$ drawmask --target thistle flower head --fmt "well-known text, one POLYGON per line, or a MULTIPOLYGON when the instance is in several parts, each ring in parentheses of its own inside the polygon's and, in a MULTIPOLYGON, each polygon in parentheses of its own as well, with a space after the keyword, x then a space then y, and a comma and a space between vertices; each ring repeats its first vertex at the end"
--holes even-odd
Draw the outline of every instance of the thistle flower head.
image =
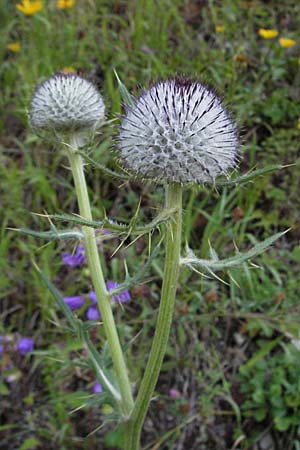
POLYGON ((97 129, 104 119, 105 106, 101 95, 92 83, 76 74, 68 73, 58 73, 47 80, 37 88, 31 102, 30 121, 33 128, 37 131, 42 131, 51 132, 55 135, 78 132, 84 132, 97 129))
POLYGON ((218 175, 226 175, 228 170, 236 165, 237 155, 237 137, 236 128, 219 98, 209 89, 198 82, 180 79, 172 79, 154 85, 137 99, 132 107, 128 107, 121 125, 120 140, 121 158, 126 166, 135 174, 142 177, 169 182, 188 183, 196 183, 213 182, 218 175))

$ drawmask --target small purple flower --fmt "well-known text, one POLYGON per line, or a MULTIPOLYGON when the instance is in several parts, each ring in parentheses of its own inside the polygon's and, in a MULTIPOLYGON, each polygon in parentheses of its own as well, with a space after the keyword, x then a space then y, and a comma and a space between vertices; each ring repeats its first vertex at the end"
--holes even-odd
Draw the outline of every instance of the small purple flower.
POLYGON ((83 246, 79 244, 75 252, 76 253, 70 254, 72 253, 66 252, 62 253, 61 258, 64 263, 71 267, 79 266, 84 264, 86 259, 85 254, 85 250, 83 246))
POLYGON ((69 307, 72 311, 78 309, 82 307, 84 303, 84 298, 80 296, 71 296, 67 297, 64 297, 63 299, 66 305, 70 306, 69 307))
POLYGON ((95 291, 91 291, 88 295, 89 295, 89 297, 91 300, 93 304, 97 304, 97 297, 95 291))
POLYGON ((28 338, 24 337, 19 340, 17 344, 17 349, 21 355, 25 356, 28 353, 33 351, 34 347, 34 341, 32 338, 28 338))
MULTIPOLYGON (((130 300, 131 298, 130 294, 128 290, 125 290, 113 296, 113 300, 118 303, 124 303, 130 300)), ((119 285, 120 284, 114 281, 107 281, 106 286, 107 290, 109 291, 118 287, 119 285)))
POLYGON ((104 228, 101 228, 101 230, 102 234, 107 235, 113 234, 112 233, 112 231, 104 228))
POLYGON ((93 388, 93 392, 96 394, 102 393, 103 390, 101 384, 97 382, 95 384, 94 382, 93 388))
POLYGON ((179 399, 181 397, 181 393, 175 388, 171 388, 169 391, 169 396, 173 399, 179 399))
POLYGON ((2 344, 0 344, 0 356, 2 356, 4 351, 4 345, 2 344))
POLYGON ((94 320, 96 321, 100 319, 100 317, 101 317, 98 309, 97 306, 93 305, 89 307, 86 312, 86 316, 88 320, 94 320))

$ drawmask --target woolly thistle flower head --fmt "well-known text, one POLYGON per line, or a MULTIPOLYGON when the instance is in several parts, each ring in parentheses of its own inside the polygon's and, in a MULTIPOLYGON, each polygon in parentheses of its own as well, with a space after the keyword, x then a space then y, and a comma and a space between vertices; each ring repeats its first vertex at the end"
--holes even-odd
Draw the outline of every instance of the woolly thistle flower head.
POLYGON ((200 83, 181 79, 173 79, 155 84, 139 98, 135 100, 133 106, 128 107, 125 115, 122 120, 119 145, 121 150, 121 158, 126 166, 137 176, 168 182, 189 183, 196 183, 213 182, 218 175, 227 175, 228 170, 236 165, 237 157, 237 146, 238 142, 236 128, 219 98, 209 89, 200 83))
POLYGON ((89 131, 93 131, 100 126, 104 119, 105 108, 102 96, 91 82, 75 74, 58 73, 47 80, 37 88, 32 98, 30 114, 30 122, 34 130, 48 133, 59 136, 76 132, 79 133, 89 131))

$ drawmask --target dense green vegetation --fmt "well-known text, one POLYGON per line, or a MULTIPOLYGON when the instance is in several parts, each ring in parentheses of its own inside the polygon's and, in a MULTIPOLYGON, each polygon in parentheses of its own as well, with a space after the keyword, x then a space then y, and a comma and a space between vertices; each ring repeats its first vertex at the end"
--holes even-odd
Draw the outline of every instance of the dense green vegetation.
MULTIPOLYGON (((1 29, 1 82, 0 115, 1 258, 0 263, 1 333, 4 349, 0 362, 2 372, 0 382, 1 406, 0 449, 117 449, 122 441, 123 429, 107 419, 112 409, 93 391, 94 375, 82 361, 84 354, 81 343, 65 330, 66 322, 33 267, 34 260, 64 296, 87 295, 91 288, 87 266, 71 268, 62 263, 61 253, 74 250, 71 242, 51 242, 21 235, 9 228, 49 229, 49 220, 34 214, 77 213, 71 173, 54 147, 35 136, 28 125, 27 112, 34 87, 57 71, 73 70, 93 80, 104 95, 108 119, 113 119, 113 126, 106 126, 90 153, 94 160, 110 168, 117 166, 116 140, 122 104, 114 69, 132 94, 137 94, 152 81, 182 73, 212 85, 223 97, 240 129, 241 140, 239 173, 276 164, 287 165, 283 170, 268 173, 243 186, 213 189, 201 188, 186 191, 184 197, 184 237, 202 257, 209 257, 210 246, 223 258, 243 250, 276 232, 292 228, 279 242, 249 265, 210 277, 184 270, 180 278, 174 326, 162 372, 144 429, 144 449, 185 450, 217 450, 300 449, 299 285, 300 245, 299 213, 300 209, 300 88, 300 6, 297 1, 240 1, 138 0, 134 1, 76 0, 70 8, 59 9, 55 0, 44 1, 43 8, 30 16, 15 8, 18 2, 2 0, 0 5, 1 29), (23 336, 34 338, 35 352, 23 357, 15 347, 23 336), (271 38, 266 30, 275 30, 271 38)), ((146 282, 130 289, 132 300, 114 309, 122 342, 128 346, 127 357, 133 383, 139 382, 150 346, 161 287, 162 254, 158 254, 147 273, 146 282)), ((105 214, 117 220, 128 222, 137 209, 140 224, 150 222, 162 201, 162 187, 136 182, 124 183, 106 177, 89 163, 86 168, 95 221, 105 214)), ((124 259, 131 275, 147 262, 149 241, 146 235, 130 246, 124 246, 114 254, 120 242, 115 236, 104 241, 101 255, 107 262, 106 280, 123 281, 125 274, 124 259)), ((108 358, 103 334, 93 327, 91 337, 102 351, 102 358, 108 358)), ((84 319, 86 306, 75 313, 84 319)), ((152 238, 154 246, 160 238, 157 232, 152 238)))

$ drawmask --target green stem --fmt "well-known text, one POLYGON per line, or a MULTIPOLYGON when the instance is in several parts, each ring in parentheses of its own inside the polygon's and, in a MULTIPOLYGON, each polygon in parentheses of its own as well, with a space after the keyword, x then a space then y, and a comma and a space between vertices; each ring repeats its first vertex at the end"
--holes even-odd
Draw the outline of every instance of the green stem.
POLYGON ((140 447, 140 436, 143 424, 158 378, 167 347, 172 321, 176 295, 176 290, 179 271, 179 264, 181 244, 182 210, 182 186, 174 183, 166 186, 166 208, 174 211, 167 228, 166 239, 166 256, 160 305, 156 327, 149 358, 134 407, 131 415, 126 427, 126 437, 125 450, 138 450, 140 447))
MULTIPOLYGON (((97 302, 100 312, 114 367, 122 399, 121 403, 122 413, 128 418, 133 407, 133 399, 125 362, 111 308, 110 298, 107 291, 99 257, 96 241, 95 230, 89 227, 83 226, 82 231, 84 236, 87 259, 90 272, 97 298, 97 302)), ((92 216, 88 193, 85 178, 82 158, 77 151, 78 147, 76 135, 70 141, 70 147, 68 147, 67 154, 71 166, 78 202, 80 214, 83 218, 92 221, 92 216)))

